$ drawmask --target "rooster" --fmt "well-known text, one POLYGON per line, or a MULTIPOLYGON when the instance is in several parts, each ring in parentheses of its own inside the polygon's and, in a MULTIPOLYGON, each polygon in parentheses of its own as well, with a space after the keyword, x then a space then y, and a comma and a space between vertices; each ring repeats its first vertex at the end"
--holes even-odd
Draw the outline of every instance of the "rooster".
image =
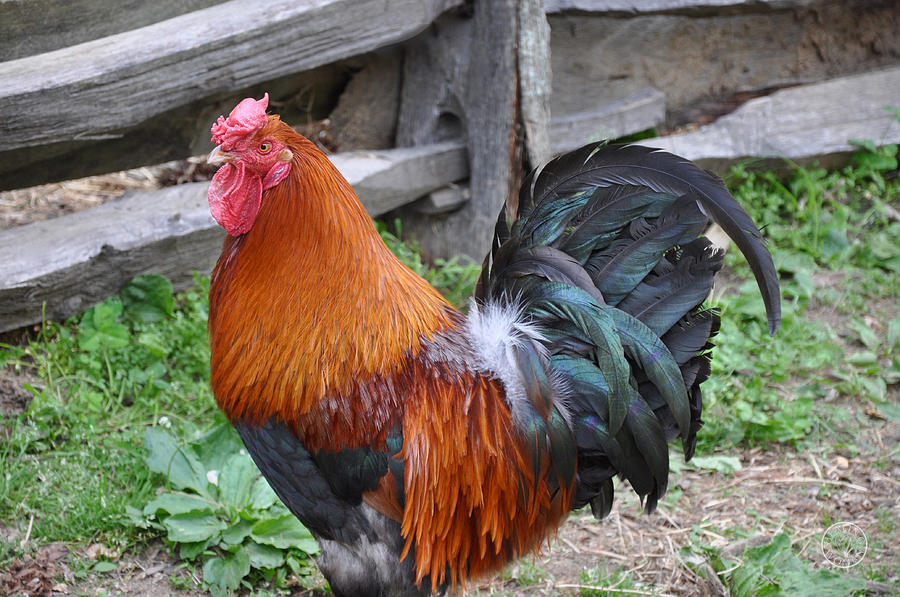
POLYGON ((718 178, 673 155, 641 147, 594 143, 553 160, 524 180, 514 223, 502 213, 466 316, 390 253, 349 183, 312 143, 266 111, 269 95, 245 99, 213 126, 211 162, 221 164, 209 189, 210 213, 228 231, 210 288, 211 384, 217 401, 278 496, 320 542, 319 565, 336 596, 428 595, 496 571, 513 559, 538 548, 573 509, 589 506, 598 519, 611 512, 614 475, 624 477, 651 511, 667 488, 668 442, 680 437, 685 458, 691 458, 701 420, 701 384, 710 373, 710 339, 720 326, 718 313, 702 306, 724 259, 702 234, 709 217, 721 225, 748 259, 762 292, 773 335, 780 322, 779 286, 773 262, 755 225, 718 178))

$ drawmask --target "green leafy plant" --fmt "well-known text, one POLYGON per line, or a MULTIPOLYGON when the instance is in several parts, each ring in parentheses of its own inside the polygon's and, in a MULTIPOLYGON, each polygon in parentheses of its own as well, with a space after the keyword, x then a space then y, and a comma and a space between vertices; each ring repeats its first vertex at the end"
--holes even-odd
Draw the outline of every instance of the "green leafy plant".
MULTIPOLYGON (((714 575, 725 585, 733 597, 846 597, 857 594, 865 589, 866 582, 848 572, 817 568, 794 553, 789 535, 784 532, 777 534, 764 544, 756 547, 746 547, 741 554, 724 554, 721 549, 706 545, 702 539, 702 529, 695 527, 691 534, 692 540, 691 544, 680 549, 679 554, 681 561, 704 579, 714 575)), ((733 530, 743 533, 740 529, 729 529, 718 532, 728 535, 733 530)))
MULTIPOLYGON (((865 589, 865 582, 859 578, 825 569, 816 569, 808 562, 799 558, 792 550, 789 536, 784 532, 774 536, 770 543, 757 547, 749 548, 743 553, 741 561, 724 576, 728 579, 733 597, 804 597, 844 597, 865 589)), ((726 568, 716 572, 723 572, 726 568)))
POLYGON ((47 323, 43 332, 39 361, 42 377, 47 380, 35 397, 35 408, 65 404, 70 412, 78 411, 92 420, 97 418, 86 414, 93 413, 102 418, 111 412, 141 401, 165 407, 170 411, 181 412, 193 402, 183 398, 208 395, 208 348, 206 334, 206 298, 208 278, 198 277, 193 288, 176 300, 171 282, 162 276, 152 274, 137 277, 116 296, 111 297, 63 324, 47 323), (76 408, 86 402, 87 409, 76 408))
POLYGON ((319 547, 312 535, 280 502, 245 450, 230 424, 222 422, 190 442, 180 442, 159 426, 145 430, 146 464, 151 471, 163 475, 167 487, 140 510, 129 507, 126 512, 134 525, 159 529, 169 544, 177 548, 181 559, 202 564, 203 580, 215 594, 226 594, 244 585, 249 588, 262 579, 282 587, 288 573, 301 574, 309 556, 317 554, 319 547))
POLYGON ((551 575, 543 568, 539 566, 534 562, 526 558, 519 561, 512 572, 512 576, 519 586, 526 587, 537 585, 546 581, 551 575))

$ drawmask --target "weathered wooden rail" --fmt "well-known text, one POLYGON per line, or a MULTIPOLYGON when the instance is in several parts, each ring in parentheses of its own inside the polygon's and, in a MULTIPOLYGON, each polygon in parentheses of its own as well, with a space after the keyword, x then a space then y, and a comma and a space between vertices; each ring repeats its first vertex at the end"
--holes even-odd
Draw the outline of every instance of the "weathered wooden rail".
POLYGON ((697 161, 709 169, 721 170, 725 165, 744 158, 788 159, 802 164, 814 159, 820 162, 843 156, 858 149, 849 140, 870 140, 879 145, 900 142, 900 125, 894 113, 884 108, 900 107, 900 67, 878 71, 780 90, 768 96, 750 100, 732 113, 722 117, 713 123, 693 131, 640 141, 644 145, 660 148, 697 161))
MULTIPOLYGON (((146 159, 134 155, 144 135, 134 136, 135 129, 160 129, 150 121, 163 117, 163 129, 183 127, 185 113, 177 109, 203 98, 229 92, 364 53, 414 36, 448 8, 460 4, 461 0, 325 0, 310 2, 275 0, 262 3, 233 0, 149 24, 139 28, 38 54, 0 63, 0 122, 4 122, 0 143, 0 171, 4 187, 42 182, 40 173, 27 168, 45 165, 48 157, 68 156, 99 144, 113 147, 103 157, 121 156, 110 161, 125 168, 140 165, 146 159)), ((65 169, 51 169, 45 181, 67 176, 65 169)), ((107 169, 102 162, 86 169, 93 174, 107 169)), ((188 122, 192 132, 199 123, 188 122)))
MULTIPOLYGON (((884 105, 896 105, 900 94, 900 4, 887 0, 838 2, 830 0, 400 0, 276 0, 263 4, 239 0, 161 0, 118 11, 110 0, 4 0, 0 10, 0 190, 162 162, 209 151, 208 124, 242 97, 270 92, 273 107, 294 124, 328 117, 342 153, 332 156, 373 215, 401 215, 429 254, 481 253, 496 211, 527 165, 595 139, 620 136, 663 124, 672 126, 718 115, 723 98, 745 93, 765 95, 700 130, 642 142, 665 147, 716 168, 736 158, 766 155, 797 159, 846 152, 848 136, 897 143, 900 131, 884 105)), ((204 183, 129 196, 93 210, 0 233, 0 331, 36 322, 45 306, 47 317, 63 318, 113 293, 135 274, 158 270, 183 285, 194 269, 209 269, 223 234, 208 219, 204 183)))

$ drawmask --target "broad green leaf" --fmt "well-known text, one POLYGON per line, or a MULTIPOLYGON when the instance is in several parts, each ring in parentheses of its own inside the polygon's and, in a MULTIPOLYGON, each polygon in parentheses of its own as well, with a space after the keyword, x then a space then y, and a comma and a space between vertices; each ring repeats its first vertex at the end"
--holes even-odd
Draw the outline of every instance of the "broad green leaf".
POLYGON ((311 555, 318 553, 319 549, 318 544, 310 532, 291 513, 280 517, 260 521, 254 525, 251 538, 257 542, 282 549, 296 547, 311 555))
POLYGON ((849 325, 852 329, 856 331, 859 336, 861 342, 870 350, 877 350, 882 342, 882 337, 870 328, 871 327, 861 320, 852 320, 849 325))
POLYGON ((773 256, 773 260, 778 270, 789 272, 795 274, 802 272, 806 273, 815 272, 818 268, 813 257, 806 253, 785 249, 777 249, 772 250, 773 256))
POLYGON ((243 550, 233 554, 229 554, 221 558, 212 558, 203 565, 203 577, 206 582, 226 590, 236 590, 245 576, 250 573, 250 556, 243 550))
POLYGON ((888 326, 887 341, 887 345, 889 349, 893 348, 897 344, 900 339, 900 317, 892 319, 888 326))
POLYGON ((249 555, 252 566, 259 568, 276 568, 284 564, 284 553, 277 548, 267 545, 263 545, 251 540, 244 546, 249 555))
POLYGON ((181 543, 205 541, 213 537, 226 528, 226 523, 213 514, 206 512, 186 512, 165 517, 161 522, 167 531, 167 538, 172 541, 181 543))
POLYGON ((867 376, 860 376, 859 380, 862 385, 870 396, 876 400, 883 401, 887 395, 887 384, 883 378, 876 376, 871 377, 867 376))
POLYGON ((250 494, 250 508, 257 510, 266 510, 278 500, 277 496, 264 477, 260 475, 254 482, 250 494))
POLYGON ((219 476, 219 500, 226 505, 239 510, 243 509, 250 501, 251 485, 259 475, 259 471, 248 454, 241 450, 226 462, 219 476))
POLYGON ((292 555, 288 555, 285 559, 286 564, 294 574, 299 576, 303 574, 303 567, 298 559, 292 555))
POLYGON ((222 542, 228 545, 240 545, 250 535, 254 522, 241 517, 238 522, 228 527, 222 534, 222 542))
POLYGON ((158 427, 150 427, 145 431, 144 444, 149 453, 146 459, 147 466, 151 471, 163 474, 167 477, 169 484, 177 489, 191 488, 203 495, 208 495, 207 487, 206 470, 200 463, 191 447, 178 445, 173 437, 158 427))
POLYGON ((113 349, 127 346, 130 342, 130 332, 126 326, 118 322, 118 318, 122 311, 122 305, 116 298, 110 298, 87 311, 82 316, 78 339, 79 349, 89 352, 97 351, 101 346, 113 349))
POLYGON ((883 414, 894 424, 900 424, 900 404, 890 402, 886 402, 879 405, 878 409, 883 414))
POLYGON ((91 569, 92 571, 97 572, 103 573, 112 571, 118 568, 118 564, 108 561, 102 560, 97 562, 91 569))
POLYGON ((729 475, 739 470, 741 470, 742 466, 739 458, 734 456, 720 455, 715 454, 707 456, 696 456, 691 460, 691 464, 700 469, 713 470, 724 474, 729 475))
POLYGON ((148 323, 160 321, 165 319, 173 314, 175 307, 175 302, 172 283, 166 277, 156 274, 146 274, 134 278, 131 283, 125 286, 120 293, 124 307, 125 316, 132 321, 148 323))
POLYGON ((200 497, 191 495, 175 493, 163 493, 145 506, 142 513, 146 516, 157 515, 161 511, 171 515, 189 512, 206 512, 213 513, 215 508, 214 504, 200 497))
POLYGON ((223 471, 226 462, 232 455, 244 447, 237 433, 229 422, 225 421, 214 426, 191 443, 201 462, 209 469, 223 471))
POLYGON ((195 542, 180 543, 179 550, 179 554, 182 560, 190 561, 199 556, 209 545, 210 541, 201 541, 195 542))
POLYGON ((88 317, 91 324, 98 330, 104 330, 116 324, 119 316, 123 313, 123 307, 122 303, 114 298, 110 298, 101 303, 97 304, 94 308, 85 313, 85 317, 88 317))
POLYGON ((864 366, 877 364, 878 360, 878 356, 872 351, 861 351, 847 355, 846 361, 854 365, 860 366, 864 366))
POLYGON ((131 524, 140 528, 148 528, 148 522, 146 519, 146 515, 140 510, 130 505, 125 505, 125 516, 131 524))
POLYGON ((775 596, 784 597, 840 597, 851 595, 865 587, 865 583, 862 579, 825 569, 815 570, 810 563, 800 559, 792 551, 790 539, 785 532, 775 536, 769 544, 758 547, 747 549, 742 556, 742 564, 731 573, 732 596, 739 597, 775 596))
POLYGON ((148 332, 143 332, 138 336, 137 340, 139 344, 147 348, 155 357, 162 358, 166 357, 169 353, 170 347, 159 334, 148 332))

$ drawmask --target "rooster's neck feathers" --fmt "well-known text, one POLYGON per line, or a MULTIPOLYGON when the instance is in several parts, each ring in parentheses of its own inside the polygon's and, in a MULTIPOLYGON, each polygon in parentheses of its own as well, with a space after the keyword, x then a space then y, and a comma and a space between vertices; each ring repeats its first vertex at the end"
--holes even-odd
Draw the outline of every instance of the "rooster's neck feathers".
MULTIPOLYGON (((439 293, 400 262, 385 245, 355 193, 332 164, 304 138, 276 120, 274 134, 295 153, 289 178, 265 193, 253 230, 239 238, 228 237, 213 276, 210 297, 212 384, 220 405, 233 421, 242 418, 260 422, 273 416, 290 421, 336 396, 353 394, 371 377, 397 371, 407 359, 415 357, 423 340, 452 325, 457 315, 439 293), (283 287, 273 293, 272 285, 283 287)), ((361 435, 371 430, 364 424, 356 431, 361 435)), ((367 413, 366 405, 358 405, 357 412, 367 413)))

